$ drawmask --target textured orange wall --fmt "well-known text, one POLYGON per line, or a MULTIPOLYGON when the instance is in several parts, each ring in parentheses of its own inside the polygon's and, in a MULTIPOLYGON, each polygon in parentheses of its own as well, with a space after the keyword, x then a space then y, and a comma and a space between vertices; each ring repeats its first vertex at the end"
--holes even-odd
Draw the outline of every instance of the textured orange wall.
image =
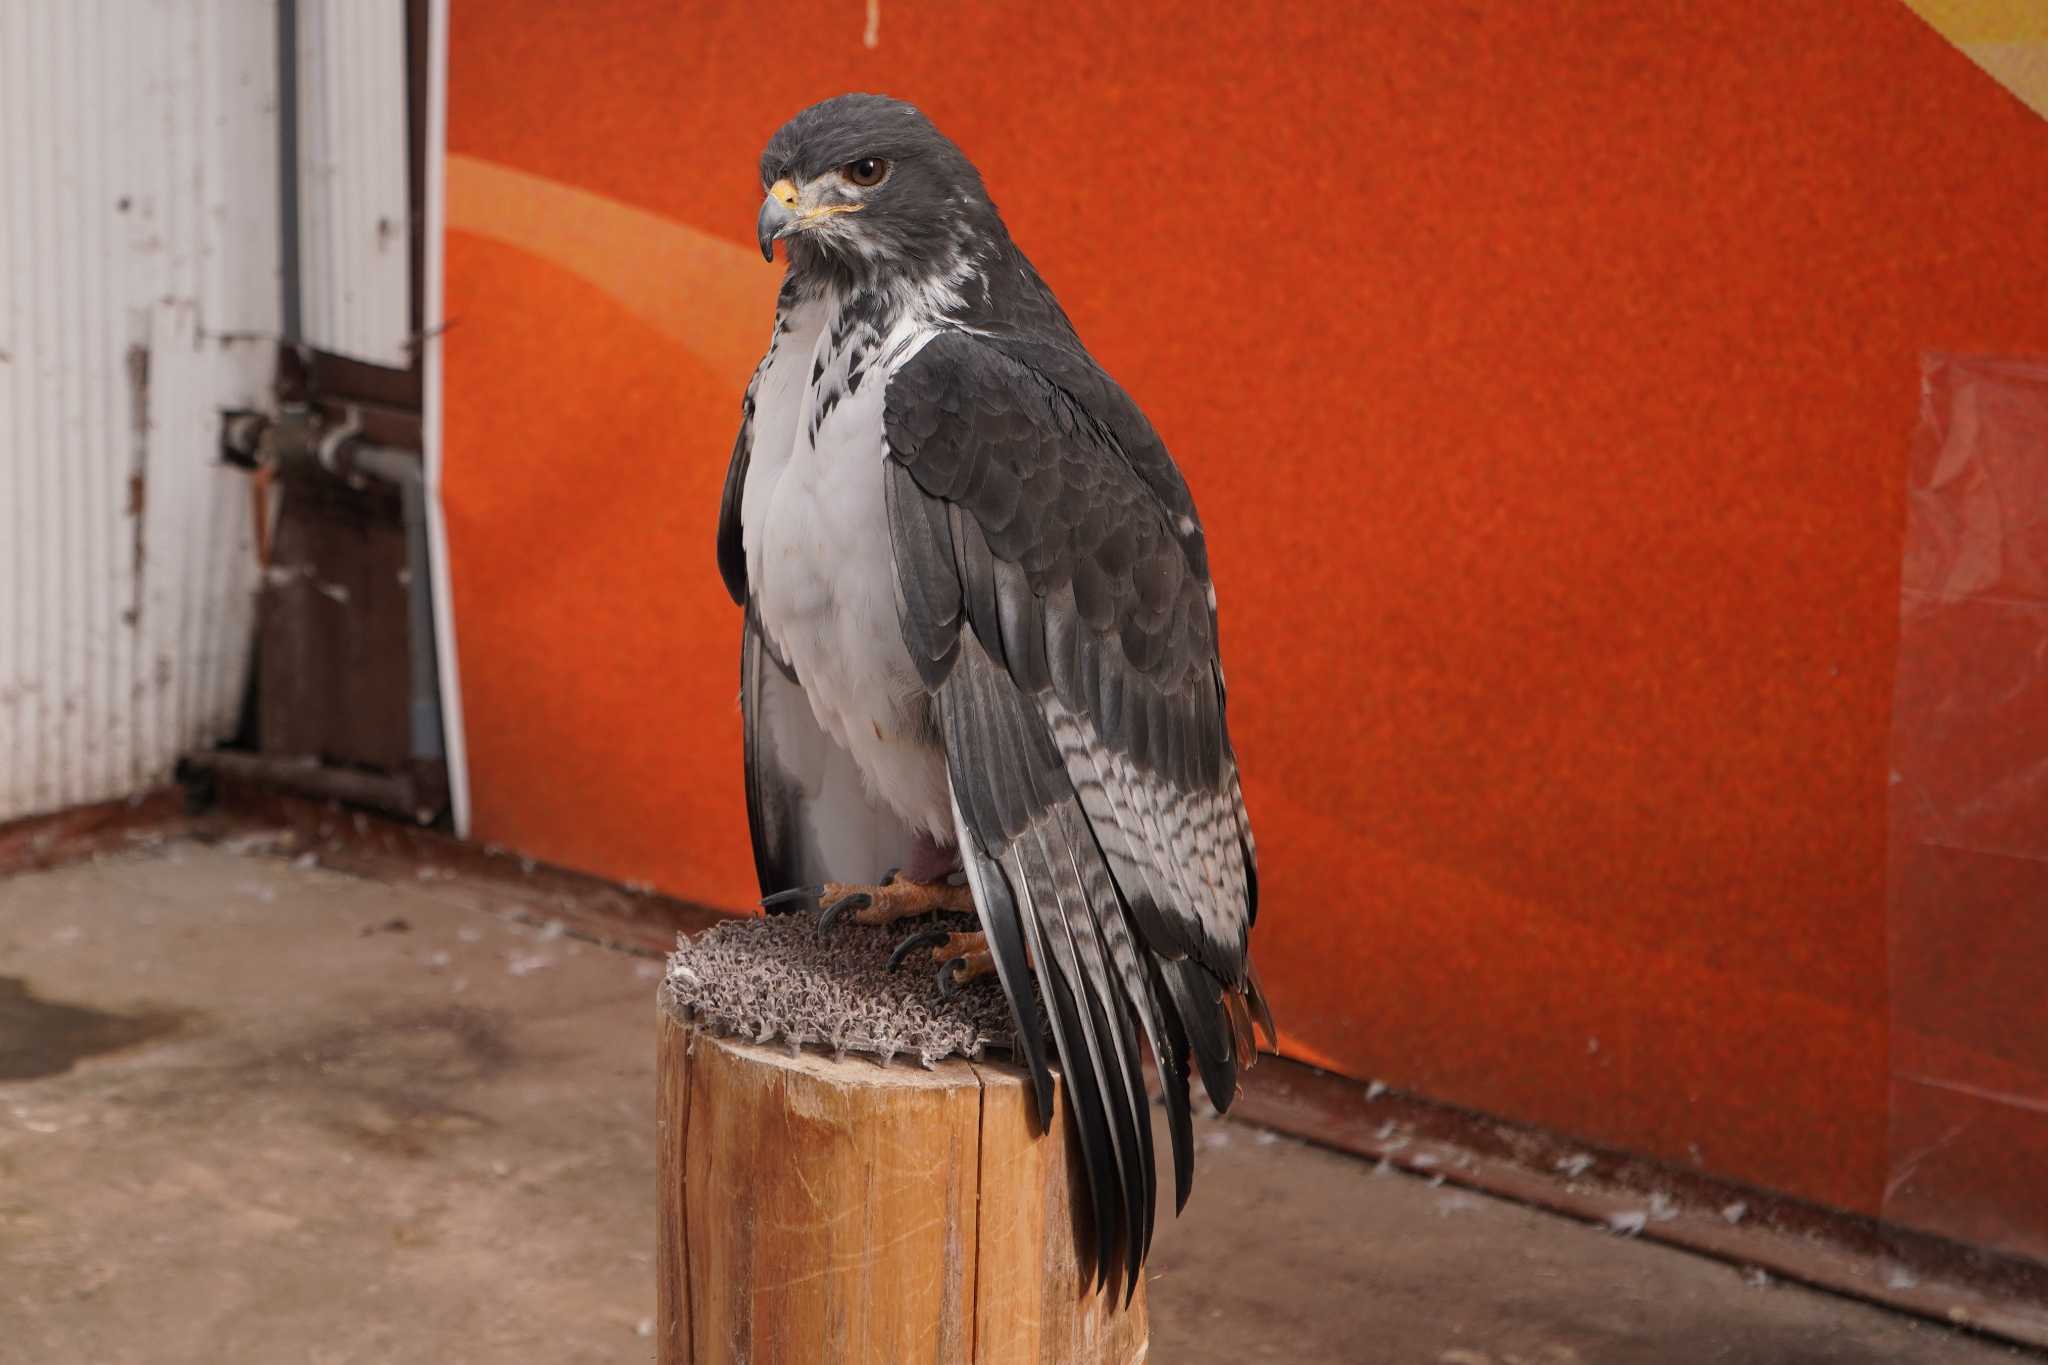
POLYGON ((1922 349, 2048 351, 2048 134, 2039 120, 1895 2, 1396 6, 1227 3, 961 6, 882 0, 878 47, 863 47, 860 3, 609 0, 549 6, 453 3, 445 491, 478 837, 735 906, 750 898, 735 700, 737 623, 712 563, 717 496, 747 369, 733 327, 765 340, 774 271, 750 261, 757 149, 789 112, 845 88, 913 98, 977 160, 1010 224, 1101 359, 1139 397, 1181 460, 1211 532, 1233 706, 1268 898, 1255 940, 1291 1052, 1352 1072, 1849 1206, 1877 1210, 1886 1175, 1885 806, 1906 465, 1922 349))

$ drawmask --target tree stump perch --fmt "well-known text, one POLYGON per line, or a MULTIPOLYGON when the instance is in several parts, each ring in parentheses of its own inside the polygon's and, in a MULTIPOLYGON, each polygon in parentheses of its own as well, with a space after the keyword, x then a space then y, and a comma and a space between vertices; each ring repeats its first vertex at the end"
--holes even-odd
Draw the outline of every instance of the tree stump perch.
POLYGON ((715 1035, 685 1015, 665 989, 658 1019, 658 1360, 667 1365, 1139 1365, 1148 1349, 1144 1286, 1126 1307, 1116 1286, 1097 1294, 1082 1277, 1073 1213, 1081 1173, 1063 1109, 1044 1138, 1035 1134, 1028 1078, 1009 1064, 955 1058, 927 1068, 743 1043, 715 1035))

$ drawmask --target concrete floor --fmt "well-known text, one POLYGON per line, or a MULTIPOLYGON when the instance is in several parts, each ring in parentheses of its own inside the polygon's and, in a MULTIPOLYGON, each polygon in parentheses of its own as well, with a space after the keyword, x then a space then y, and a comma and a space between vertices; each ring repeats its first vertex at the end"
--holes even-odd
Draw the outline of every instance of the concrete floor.
MULTIPOLYGON (((510 921, 425 879, 403 886, 360 880, 256 851, 176 843, 64 869, 0 880, 0 1362, 311 1362, 635 1362, 651 1360, 652 1008, 656 963, 510 921)), ((1432 1365, 1795 1365, 2014 1361, 2018 1354, 1896 1315, 1780 1284, 1750 1284, 1735 1269, 1331 1155, 1239 1125, 1204 1123, 1200 1180, 1187 1218, 1161 1230, 1152 1266, 1153 1360, 1178 1365, 1269 1360, 1311 1365, 1398 1362, 1432 1365)))

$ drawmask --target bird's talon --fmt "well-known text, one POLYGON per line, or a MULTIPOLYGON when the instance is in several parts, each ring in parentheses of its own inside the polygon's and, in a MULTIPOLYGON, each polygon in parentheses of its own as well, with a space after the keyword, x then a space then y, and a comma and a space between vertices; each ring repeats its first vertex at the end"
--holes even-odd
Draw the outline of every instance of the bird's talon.
POLYGON ((912 952, 922 948, 934 947, 946 942, 950 936, 945 929, 931 928, 906 937, 892 952, 887 963, 887 970, 893 973, 912 952))
POLYGON ((892 867, 886 871, 877 885, 884 886, 891 885, 902 870, 901 865, 892 867))
POLYGON ((937 984, 941 1000, 949 1000, 958 994, 964 979, 958 970, 968 965, 965 955, 946 960, 937 970, 937 984))
POLYGON ((815 932, 821 935, 828 932, 836 918, 843 913, 863 909, 873 904, 873 896, 864 891, 856 891, 841 897, 826 908, 815 926, 815 932))
POLYGON ((823 884, 813 884, 789 889, 764 897, 760 902, 762 909, 769 914, 779 914, 792 913, 800 907, 800 903, 807 901, 814 904, 824 891, 823 884))

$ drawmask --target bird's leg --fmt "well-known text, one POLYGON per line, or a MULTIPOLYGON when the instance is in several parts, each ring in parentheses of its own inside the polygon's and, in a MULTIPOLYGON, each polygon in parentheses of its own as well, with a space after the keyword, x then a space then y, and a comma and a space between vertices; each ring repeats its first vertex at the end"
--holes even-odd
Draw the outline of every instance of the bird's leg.
POLYGON ((886 925, 905 918, 940 912, 973 913, 975 908, 970 887, 952 884, 948 877, 960 868, 957 854, 920 834, 905 866, 891 871, 876 885, 828 883, 793 888, 764 898, 761 906, 770 913, 788 913, 808 907, 824 910, 815 928, 824 933, 842 913, 866 925, 886 925))
POLYGON ((904 918, 944 911, 972 913, 974 905, 970 888, 942 882, 918 882, 899 874, 881 883, 870 885, 829 882, 794 888, 765 898, 761 905, 770 913, 788 913, 808 907, 824 911, 816 927, 823 933, 843 914, 860 924, 886 925, 904 918))
POLYGON ((923 830, 919 830, 914 835, 906 863, 898 871, 915 882, 934 883, 950 880, 955 874, 962 874, 963 865, 960 853, 954 846, 940 843, 923 830))
MULTIPOLYGON (((904 866, 891 870, 874 886, 831 882, 793 888, 764 898, 761 905, 770 914, 789 913, 806 908, 823 909, 815 929, 823 934, 842 914, 866 925, 886 925, 902 919, 940 912, 975 914, 977 910, 969 885, 954 882, 961 868, 958 852, 920 833, 904 866)), ((985 933, 929 928, 906 937, 892 951, 887 968, 893 972, 915 951, 928 947, 938 966, 937 979, 940 996, 950 998, 965 984, 994 971, 994 960, 985 933)))
POLYGON ((911 935, 898 944, 888 960, 888 969, 893 972, 916 950, 930 947, 932 958, 939 963, 937 982, 942 998, 951 998, 964 984, 995 971, 993 953, 983 932, 955 932, 934 928, 911 935))
POLYGON ((985 933, 977 931, 969 933, 954 933, 932 948, 932 956, 940 963, 937 974, 938 987, 942 997, 949 998, 968 982, 993 973, 995 969, 993 956, 985 933))

